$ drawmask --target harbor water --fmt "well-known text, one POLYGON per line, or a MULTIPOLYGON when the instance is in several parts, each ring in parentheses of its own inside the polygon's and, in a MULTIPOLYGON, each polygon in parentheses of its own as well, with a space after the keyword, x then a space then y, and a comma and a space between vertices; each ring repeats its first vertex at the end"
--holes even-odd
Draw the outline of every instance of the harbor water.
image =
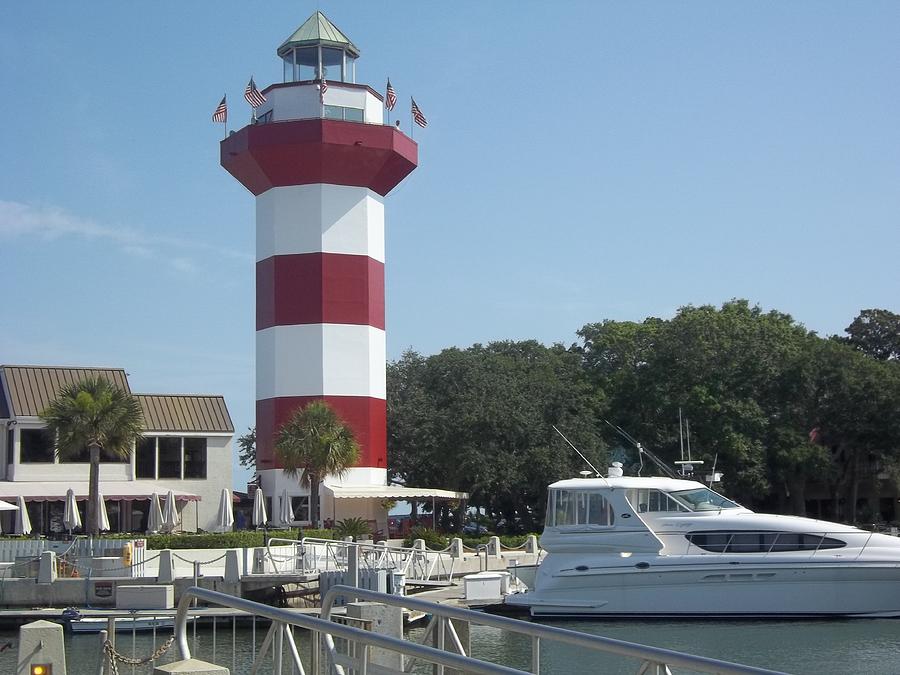
MULTIPOLYGON (((873 620, 769 621, 574 621, 555 620, 545 622, 550 625, 793 673, 842 674, 900 674, 900 620, 873 620)), ((247 673, 268 627, 261 622, 255 627, 238 624, 233 632, 231 620, 219 622, 215 634, 209 626, 189 630, 195 656, 230 668, 233 674, 247 673)), ((610 656, 584 653, 574 648, 545 643, 542 648, 542 672, 555 674, 572 673, 635 673, 637 662, 610 656)), ((527 670, 530 664, 530 642, 525 638, 508 635, 492 628, 474 627, 472 631, 472 651, 475 656, 527 670)), ((69 675, 97 675, 100 658, 99 635, 66 635, 69 675)), ((145 657, 154 651, 153 635, 118 631, 117 650, 128 656, 145 657)), ((17 632, 5 630, 0 636, 0 647, 9 642, 14 644, 0 653, 0 673, 15 673, 17 632)), ((150 674, 152 667, 120 665, 119 673, 150 674)), ((300 630, 295 633, 301 654, 306 655, 310 646, 300 630)), ((176 658, 174 645, 158 663, 168 663, 176 658)), ((165 641, 170 631, 160 630, 155 639, 157 646, 165 641)), ((409 635, 421 638, 423 628, 414 628, 409 635)), ((261 672, 273 672, 271 658, 261 672)), ((285 660, 284 674, 292 672, 290 664, 285 660)))

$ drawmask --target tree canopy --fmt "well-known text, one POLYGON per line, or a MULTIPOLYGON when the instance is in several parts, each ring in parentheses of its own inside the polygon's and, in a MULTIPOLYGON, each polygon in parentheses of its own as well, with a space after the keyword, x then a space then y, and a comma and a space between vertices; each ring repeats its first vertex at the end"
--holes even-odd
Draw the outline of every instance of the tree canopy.
POLYGON ((583 463, 551 429, 556 424, 603 471, 609 458, 636 464, 636 452, 603 421, 608 418, 668 462, 679 458, 678 410, 691 421, 694 454, 725 474, 722 490, 751 507, 767 506, 804 514, 806 487, 812 482, 827 485, 842 519, 855 520, 859 482, 900 468, 900 364, 890 346, 898 335, 890 312, 866 309, 848 329, 849 339, 822 339, 782 312, 764 310, 740 299, 719 306, 684 306, 670 319, 649 318, 641 322, 607 320, 582 327, 577 344, 545 346, 533 341, 503 342, 448 349, 429 357, 410 351, 388 366, 388 435, 390 472, 409 483, 438 485, 470 492, 474 504, 523 527, 540 528, 548 482, 576 475, 583 463))

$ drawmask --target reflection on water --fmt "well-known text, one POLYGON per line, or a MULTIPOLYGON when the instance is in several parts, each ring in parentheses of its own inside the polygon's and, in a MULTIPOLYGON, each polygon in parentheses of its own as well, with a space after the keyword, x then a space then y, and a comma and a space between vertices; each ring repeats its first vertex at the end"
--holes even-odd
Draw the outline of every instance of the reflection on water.
MULTIPOLYGON (((900 622, 892 620, 816 621, 579 621, 553 620, 545 623, 555 626, 793 673, 845 674, 849 673, 888 674, 900 673, 900 622)), ((209 627, 189 631, 194 657, 228 666, 233 674, 248 673, 268 627, 261 622, 255 627, 239 624, 233 633, 231 619, 219 623, 215 632, 209 627)), ((634 673, 637 669, 636 661, 584 652, 544 641, 541 654, 542 672, 555 674, 588 672, 634 673)), ((506 634, 494 628, 475 627, 472 632, 472 654, 488 660, 525 670, 530 668, 531 646, 528 638, 506 634)), ((99 635, 66 635, 69 675, 96 675, 99 669, 100 650, 99 635)), ((129 656, 145 657, 154 651, 153 635, 119 631, 117 639, 118 650, 129 656)), ((17 632, 0 632, 0 645, 11 640, 15 647, 0 653, 0 673, 15 673, 17 632)), ((309 641, 302 631, 296 630, 296 639, 305 663, 309 653, 309 641)), ((120 665, 119 673, 152 674, 152 666, 135 667, 120 665)), ((158 663, 175 661, 176 651, 174 645, 158 663)), ((171 633, 161 630, 156 637, 155 645, 159 646, 171 633)), ((273 673, 273 665, 270 658, 260 672, 273 673)), ((284 674, 293 672, 289 659, 284 659, 284 674)), ((409 634, 420 639, 424 629, 416 628, 409 634)), ((423 667, 416 672, 431 672, 423 667)))

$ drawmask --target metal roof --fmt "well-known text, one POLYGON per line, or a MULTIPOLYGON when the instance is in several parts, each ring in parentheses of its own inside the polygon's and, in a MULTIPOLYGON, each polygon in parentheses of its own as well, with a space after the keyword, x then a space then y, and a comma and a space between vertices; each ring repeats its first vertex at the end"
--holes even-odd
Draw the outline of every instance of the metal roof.
POLYGON ((49 405, 63 387, 74 384, 89 377, 102 377, 127 393, 131 393, 124 369, 67 367, 29 366, 15 366, 5 365, 1 367, 9 394, 8 406, 10 417, 39 416, 49 405))
POLYGON ((140 403, 143 411, 145 431, 150 432, 196 432, 233 433, 234 428, 223 397, 215 395, 171 395, 137 394, 136 397, 140 403))
POLYGON ((355 57, 359 57, 359 50, 345 34, 341 31, 320 11, 316 11, 278 48, 277 52, 280 57, 292 48, 317 45, 332 46, 345 49, 355 57))
MULTIPOLYGON (((57 396, 61 388, 77 383, 89 377, 101 377, 125 392, 132 394, 125 369, 70 367, 30 366, 5 365, 0 367, 9 395, 8 400, 0 401, 0 413, 7 417, 38 417, 57 396)), ((234 428, 223 397, 218 395, 135 394, 142 408, 145 432, 233 433, 234 428)), ((6 398, 4 393, 0 392, 0 398, 6 398)))

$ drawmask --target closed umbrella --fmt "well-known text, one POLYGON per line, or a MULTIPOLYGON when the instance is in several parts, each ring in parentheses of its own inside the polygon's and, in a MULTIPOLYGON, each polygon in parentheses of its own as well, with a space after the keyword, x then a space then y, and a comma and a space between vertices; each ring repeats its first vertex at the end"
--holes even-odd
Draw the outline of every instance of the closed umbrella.
POLYGON ((217 528, 222 531, 227 531, 231 529, 234 522, 233 507, 233 503, 230 491, 224 487, 221 492, 220 501, 218 511, 217 528))
POLYGON ((81 526, 81 518, 78 509, 73 489, 69 488, 66 493, 66 497, 64 515, 64 525, 71 535, 72 531, 81 526))
POLYGON ((281 497, 280 520, 285 525, 289 525, 293 520, 293 514, 290 499, 288 496, 286 489, 284 489, 281 497))
POLYGON ((110 531, 110 523, 106 507, 104 498, 101 492, 98 491, 97 516, 98 527, 99 531, 110 531))
POLYGON ((18 511, 16 515, 14 532, 18 535, 27 535, 31 533, 32 527, 25 503, 24 497, 20 495, 17 500, 18 511))
POLYGON ((262 489, 258 488, 255 492, 252 515, 252 524, 256 527, 264 527, 268 520, 265 502, 265 496, 262 489))
POLYGON ((177 511, 175 503, 175 499, 173 491, 169 490, 167 494, 163 511, 163 525, 162 530, 165 532, 170 532, 174 531, 177 525, 177 511))
POLYGON ((148 533, 157 533, 163 528, 163 519, 159 496, 156 492, 153 492, 150 501, 150 510, 148 516, 147 529, 148 533))

